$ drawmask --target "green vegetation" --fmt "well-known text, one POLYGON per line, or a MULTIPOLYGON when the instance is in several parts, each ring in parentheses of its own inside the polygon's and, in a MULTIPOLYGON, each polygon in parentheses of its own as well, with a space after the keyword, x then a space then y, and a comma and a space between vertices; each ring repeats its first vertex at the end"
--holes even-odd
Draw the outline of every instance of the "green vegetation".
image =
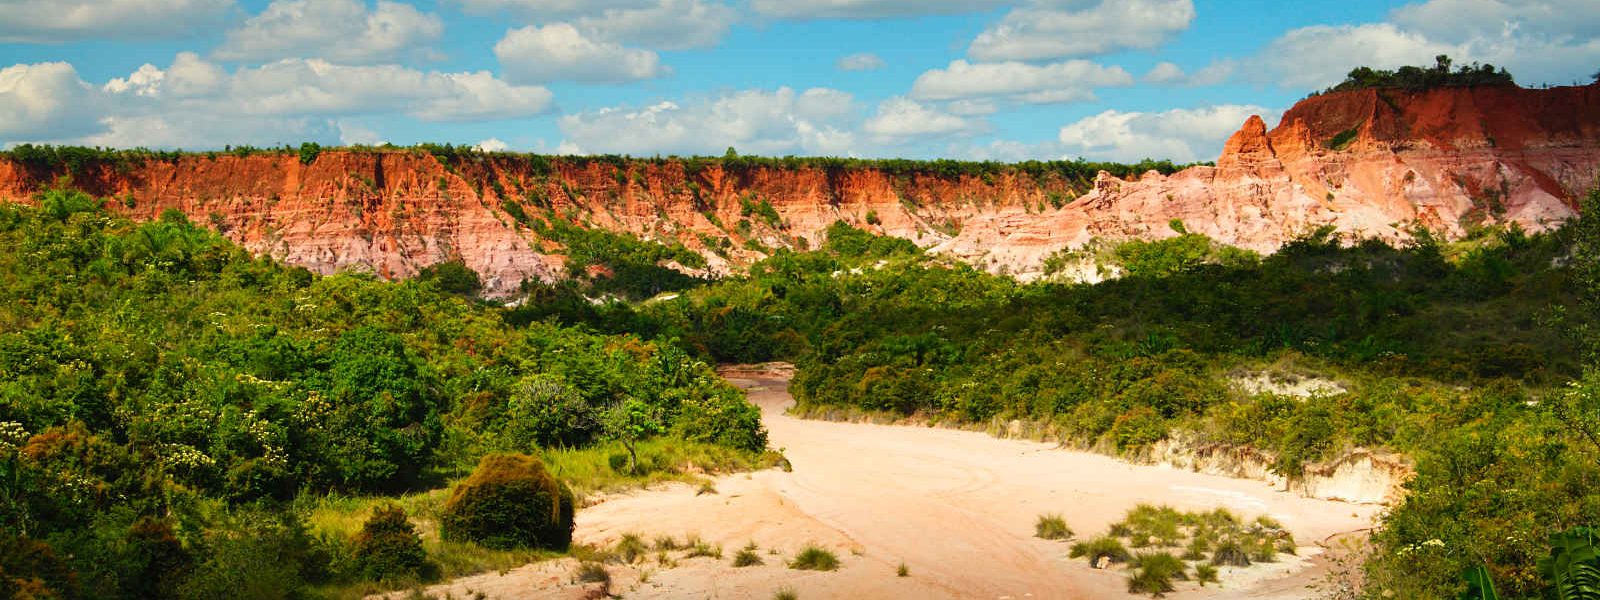
POLYGON ((1329 140, 1327 147, 1333 150, 1344 150, 1357 136, 1360 129, 1360 125, 1342 131, 1329 140))
POLYGON ((704 268, 706 264, 704 256, 676 243, 670 245, 640 240, 636 238, 603 230, 580 227, 549 214, 546 219, 533 221, 532 226, 541 237, 559 242, 566 247, 568 277, 580 285, 578 292, 589 296, 614 295, 626 300, 641 300, 663 292, 683 290, 703 284, 704 280, 662 265, 669 260, 688 268, 704 268))
POLYGON ((733 561, 733 566, 738 567, 759 566, 765 563, 758 552, 759 548, 754 542, 750 542, 748 545, 735 554, 733 561))
MULTIPOLYGON (((1153 242, 1103 243, 1055 258, 1112 267, 1123 276, 1101 284, 1019 283, 838 223, 816 251, 775 250, 746 275, 711 283, 662 266, 699 256, 675 246, 589 230, 551 212, 516 217, 571 254, 572 283, 531 286, 514 309, 464 297, 472 287, 457 267, 443 266, 409 282, 386 283, 353 273, 324 277, 253 258, 174 213, 140 226, 114 216, 80 193, 50 192, 34 207, 0 207, 0 211, 0 581, 58 595, 108 598, 250 596, 257 590, 375 591, 376 581, 450 576, 550 554, 523 546, 560 546, 559 535, 496 540, 451 524, 453 519, 520 523, 507 532, 570 522, 571 494, 668 479, 700 481, 684 464, 727 469, 773 465, 755 407, 713 373, 709 362, 794 361, 797 414, 817 416, 880 415, 998 431, 1017 420, 1038 436, 1115 455, 1141 457, 1159 442, 1253 449, 1291 480, 1360 448, 1402 453, 1416 465, 1404 500, 1387 513, 1358 578, 1373 597, 1446 598, 1491 584, 1506 597, 1536 597, 1589 576, 1584 530, 1600 512, 1600 327, 1600 193, 1590 194, 1582 219, 1554 233, 1483 227, 1449 244, 1420 229, 1403 248, 1311 230, 1269 257, 1227 247, 1174 223, 1175 237, 1153 242), (530 522, 504 502, 480 513, 454 498, 491 481, 517 481, 553 519, 530 522), (517 477, 467 476, 485 455, 522 454, 517 477), (1294 395, 1246 384, 1255 379, 1337 381, 1336 387, 1294 395), (589 302, 603 296, 649 302, 589 302)), ((1096 563, 1165 555, 1206 568, 1274 560, 1295 546, 1273 522, 1144 505, 1102 536, 1073 544, 1070 555, 1096 563)), ((892 177, 1031 177, 1073 190, 1087 163, 976 163, 756 158, 732 155, 684 163, 692 168, 882 169, 892 177)), ((29 168, 68 174, 163 158, 155 154, 20 146, 7 154, 29 168)), ((513 157, 430 146, 450 166, 513 157)), ((1158 590, 1166 558, 1142 558, 1130 571, 1158 590)), ((538 162, 546 170, 596 162, 627 168, 621 156, 538 162)), ((809 547, 790 566, 828 563, 832 553, 809 547)), ((720 556, 722 549, 691 539, 689 556, 720 556)), ((752 198, 745 230, 768 212, 752 198)))
POLYGON ((532 548, 566 549, 571 543, 575 502, 572 491, 550 474, 538 459, 524 454, 492 454, 484 457, 470 476, 456 487, 445 505, 441 520, 441 534, 445 540, 466 541, 497 549, 532 548))
POLYGON ((391 504, 376 508, 357 536, 353 539, 353 558, 360 573, 368 579, 377 580, 422 580, 428 567, 427 557, 421 539, 402 508, 391 504))
POLYGON ((1069 558, 1085 558, 1091 567, 1100 568, 1103 562, 1116 563, 1124 563, 1133 558, 1121 541, 1114 537, 1108 536, 1101 536, 1087 541, 1075 543, 1070 549, 1069 558))
POLYGON ((1515 85, 1514 78, 1503 68, 1498 69, 1489 64, 1462 65, 1452 72, 1452 61, 1447 55, 1438 55, 1433 67, 1403 66, 1395 70, 1373 69, 1369 67, 1358 67, 1349 72, 1345 80, 1322 93, 1328 93, 1375 88, 1398 88, 1410 92, 1414 92, 1443 87, 1459 87, 1485 85, 1515 85))
POLYGON ((1165 593, 1174 591, 1173 580, 1188 580, 1185 564, 1171 553, 1160 552, 1156 553, 1139 553, 1130 563, 1128 579, 1128 592, 1133 593, 1148 593, 1158 597, 1165 593))
POLYGON ((464 262, 458 259, 434 264, 420 270, 416 278, 421 281, 432 282, 445 292, 467 296, 474 296, 482 290, 482 284, 477 272, 466 266, 464 262))
MULTIPOLYGON (((40 195, 36 207, 0 206, 0 420, 0 580, 26 583, 36 596, 111 598, 354 595, 383 591, 377 582, 449 577, 521 564, 549 553, 495 549, 438 536, 440 531, 464 531, 466 538, 483 538, 482 530, 443 523, 519 522, 517 512, 472 502, 487 476, 475 475, 456 489, 463 500, 451 503, 450 485, 491 453, 526 453, 542 458, 549 476, 526 478, 507 473, 491 479, 504 483, 562 481, 581 491, 691 477, 699 470, 770 466, 756 409, 706 364, 673 345, 535 322, 512 327, 501 309, 445 291, 438 278, 389 283, 354 273, 325 277, 257 258, 173 213, 140 225, 114 215, 81 193, 54 191, 40 195), (600 425, 600 414, 629 398, 646 406, 663 433, 634 441, 638 471, 627 473, 625 449, 600 425), (417 533, 427 560, 419 569, 412 535, 417 533), (393 501, 405 511, 374 510, 393 501)), ((560 546, 559 535, 503 540, 560 546)), ((558 492, 560 510, 570 519, 571 493, 558 492)))
POLYGON ((1035 537, 1048 540, 1067 540, 1073 537, 1073 532, 1068 526, 1062 516, 1057 514, 1040 515, 1035 525, 1035 537))
POLYGON ((799 570, 830 571, 836 570, 839 566, 839 560, 835 554, 819 546, 808 545, 799 552, 789 564, 789 568, 799 570))
MULTIPOLYGON (((1270 256, 1255 256, 1188 232, 1162 241, 1101 244, 1078 256, 1122 271, 1123 277, 1095 285, 1044 282, 1025 285, 920 251, 909 243, 834 224, 823 247, 811 252, 778 251, 743 276, 686 291, 679 299, 636 308, 621 317, 696 354, 729 363, 789 359, 800 368, 791 385, 801 415, 833 417, 861 414, 952 424, 997 431, 1016 419, 1040 436, 1112 454, 1139 456, 1160 440, 1252 448, 1269 457, 1276 472, 1293 479, 1356 448, 1390 450, 1415 460, 1417 476, 1375 537, 1378 548, 1363 570, 1366 587, 1408 597, 1450 596, 1461 589, 1460 572, 1485 561, 1503 593, 1528 595, 1544 588, 1534 564, 1550 532, 1588 523, 1600 507, 1583 482, 1600 475, 1600 420, 1600 375, 1584 375, 1600 354, 1592 333, 1597 310, 1584 281, 1600 281, 1600 268, 1591 266, 1600 249, 1599 225, 1589 218, 1559 231, 1530 235, 1516 229, 1477 228, 1468 239, 1446 244, 1422 229, 1403 247, 1339 238, 1329 229, 1310 231, 1270 256), (1298 397, 1246 386, 1248 377, 1336 380, 1340 386, 1298 397), (1459 489, 1495 490, 1494 494, 1454 493, 1459 489)), ((1126 547, 1161 546, 1220 565, 1273 560, 1293 546, 1276 538, 1195 537, 1193 525, 1179 518, 1177 531, 1156 527, 1111 540, 1126 547)))

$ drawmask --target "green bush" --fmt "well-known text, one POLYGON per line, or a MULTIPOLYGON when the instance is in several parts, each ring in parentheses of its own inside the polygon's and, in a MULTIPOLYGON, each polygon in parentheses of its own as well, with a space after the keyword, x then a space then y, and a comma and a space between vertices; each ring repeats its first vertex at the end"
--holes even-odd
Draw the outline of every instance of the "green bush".
POLYGON ((353 557, 356 567, 364 577, 373 580, 421 580, 427 567, 427 555, 422 545, 422 541, 403 509, 393 504, 376 507, 353 541, 353 557))
POLYGON ((1232 539, 1226 539, 1218 543, 1212 554, 1210 564, 1218 566, 1231 566, 1244 567, 1252 564, 1249 552, 1239 541, 1232 539))
POLYGON ((1132 556, 1122 542, 1115 537, 1109 536, 1100 536, 1087 541, 1075 543, 1069 550, 1069 558, 1086 558, 1090 566, 1098 568, 1100 561, 1105 559, 1114 564, 1128 562, 1132 556))
POLYGON ((1186 568, 1183 562, 1169 553, 1141 553, 1131 562, 1128 580, 1128 590, 1132 593, 1149 593, 1157 596, 1174 590, 1173 580, 1187 580, 1186 568))
POLYGON ((1074 535, 1072 530, 1068 526, 1060 514, 1046 514, 1039 516, 1035 526, 1035 537, 1050 540, 1068 540, 1074 535))
POLYGON ((789 564, 789 568, 799 570, 832 571, 839 567, 839 560, 835 554, 819 546, 811 545, 801 550, 789 564))
POLYGON ((480 292, 483 287, 479 274, 468 266, 460 259, 455 259, 434 264, 423 268, 418 272, 417 280, 433 282, 444 292, 467 296, 473 296, 480 292))
POLYGON ((525 454, 492 454, 484 457, 470 476, 453 490, 440 515, 441 533, 445 539, 474 542, 490 548, 546 548, 564 550, 570 545, 573 528, 574 496, 569 488, 549 473, 541 461, 525 454))

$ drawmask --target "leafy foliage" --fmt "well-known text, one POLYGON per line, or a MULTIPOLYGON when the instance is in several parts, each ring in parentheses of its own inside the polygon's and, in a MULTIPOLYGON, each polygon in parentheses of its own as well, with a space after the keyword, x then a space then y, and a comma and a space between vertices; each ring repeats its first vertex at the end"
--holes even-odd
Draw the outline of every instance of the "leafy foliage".
MULTIPOLYGON (((0 206, 0 448, 0 527, 8 545, 47 562, 0 563, 8 579, 36 571, 71 575, 27 575, 65 597, 284 597, 321 584, 342 585, 378 574, 355 566, 355 540, 310 533, 293 500, 330 494, 394 494, 441 487, 448 478, 466 475, 485 453, 534 452, 572 462, 586 480, 619 478, 602 459, 611 452, 598 419, 603 410, 629 397, 645 404, 662 425, 662 433, 640 442, 640 481, 681 469, 687 459, 751 465, 766 442, 755 407, 707 366, 678 347, 538 322, 509 325, 505 310, 446 291, 438 278, 391 283, 354 273, 324 277, 255 257, 173 212, 139 225, 103 210, 99 201, 77 192, 49 191, 32 206, 0 206)), ((94 160, 136 155, 107 152, 94 160)), ((85 169, 116 166, 88 161, 85 169)))
POLYGON ((376 508, 353 541, 353 556, 359 570, 368 578, 374 580, 402 579, 413 580, 421 579, 427 566, 427 557, 420 538, 403 509, 393 504, 376 508))
POLYGON ((469 478, 454 489, 441 517, 441 534, 447 539, 475 542, 491 548, 537 548, 566 549, 571 543, 575 499, 570 489, 548 472, 541 461, 525 454, 496 454, 485 456, 469 478))
POLYGON ((1350 72, 1344 81, 1328 89, 1324 93, 1338 92, 1374 88, 1398 88, 1413 92, 1442 87, 1455 87, 1485 85, 1515 85, 1512 76, 1503 68, 1497 68, 1489 64, 1462 65, 1452 72, 1452 61, 1448 56, 1439 54, 1433 67, 1404 66, 1394 70, 1373 69, 1369 67, 1357 67, 1350 72))

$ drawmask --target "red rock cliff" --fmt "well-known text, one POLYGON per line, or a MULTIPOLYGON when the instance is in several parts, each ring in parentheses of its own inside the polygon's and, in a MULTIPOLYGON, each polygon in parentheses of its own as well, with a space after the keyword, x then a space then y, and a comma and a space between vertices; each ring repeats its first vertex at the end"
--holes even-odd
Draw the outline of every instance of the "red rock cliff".
MULTIPOLYGON (((120 201, 111 204, 139 219, 177 208, 249 248, 321 272, 363 268, 387 277, 405 277, 430 264, 458 257, 482 274, 491 293, 509 294, 525 279, 559 277, 563 263, 558 244, 541 239, 507 210, 560 216, 590 226, 682 243, 706 254, 714 272, 728 272, 761 257, 751 239, 768 248, 816 245, 831 222, 842 220, 963 258, 991 270, 1031 275, 1051 252, 1093 240, 1171 236, 1170 220, 1227 243, 1268 252, 1312 227, 1330 223, 1351 234, 1396 241, 1416 222, 1453 237, 1476 223, 1517 223, 1530 230, 1545 229, 1575 215, 1578 199, 1600 176, 1600 85, 1535 90, 1507 87, 1450 88, 1418 93, 1368 89, 1312 97, 1292 107, 1273 130, 1253 116, 1227 143, 1215 166, 1125 180, 1102 174, 1081 197, 1060 176, 1036 178, 1020 171, 985 176, 855 169, 691 166, 679 161, 547 159, 492 155, 443 162, 423 151, 325 151, 308 165, 289 154, 194 154, 121 166, 95 165, 73 177, 73 186, 120 201), (765 200, 782 219, 769 224, 743 207, 765 200)), ((0 159, 0 197, 22 202, 53 182, 61 173, 0 159)))

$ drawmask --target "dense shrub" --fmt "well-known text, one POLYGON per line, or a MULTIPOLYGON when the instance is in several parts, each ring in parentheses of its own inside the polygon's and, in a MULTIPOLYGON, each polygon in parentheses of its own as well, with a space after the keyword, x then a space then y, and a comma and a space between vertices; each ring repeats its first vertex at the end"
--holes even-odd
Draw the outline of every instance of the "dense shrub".
POLYGON ((570 545, 573 528, 574 500, 571 490, 547 471, 542 462, 526 454, 492 454, 484 457, 470 476, 455 488, 446 503, 440 517, 441 533, 446 539, 475 542, 490 548, 540 548, 565 549, 570 545))
POLYGON ((434 282, 443 291, 450 293, 468 296, 475 295, 482 290, 483 285, 477 272, 470 268, 461 259, 457 259, 438 263, 422 268, 417 275, 418 280, 434 282))
POLYGON ((386 580, 397 579, 414 580, 421 579, 427 566, 427 556, 420 537, 402 509, 394 504, 376 507, 353 541, 353 557, 356 567, 364 577, 374 580, 386 580))

